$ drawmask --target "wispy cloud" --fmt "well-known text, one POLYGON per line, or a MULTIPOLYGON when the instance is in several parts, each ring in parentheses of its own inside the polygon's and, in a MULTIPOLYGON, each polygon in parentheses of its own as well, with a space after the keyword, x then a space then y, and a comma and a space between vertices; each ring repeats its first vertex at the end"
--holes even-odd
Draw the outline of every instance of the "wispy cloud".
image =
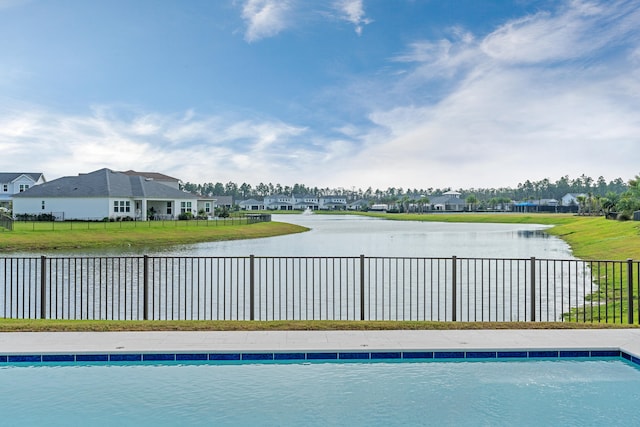
POLYGON ((92 114, 71 116, 35 109, 5 113, 0 120, 0 151, 11 157, 16 164, 28 164, 30 169, 45 171, 49 178, 94 170, 100 168, 154 170, 171 173, 184 180, 201 181, 204 173, 211 179, 217 176, 220 180, 256 181, 263 179, 270 169, 286 167, 291 174, 302 173, 316 161, 318 147, 304 147, 295 139, 306 132, 305 128, 291 125, 275 120, 235 120, 220 116, 200 116, 192 112, 184 114, 166 115, 121 111, 103 106, 93 109, 92 114), (282 159, 284 155, 298 160, 288 163, 282 159))
POLYGON ((366 25, 372 22, 370 19, 366 18, 364 9, 363 0, 339 0, 334 3, 334 6, 338 13, 339 18, 347 21, 351 23, 355 26, 355 30, 358 35, 361 35, 363 30, 364 25, 366 25))
POLYGON ((554 61, 566 61, 586 56, 637 31, 637 25, 640 14, 636 2, 609 2, 604 4, 575 0, 557 13, 543 12, 507 23, 484 39, 481 46, 482 51, 494 59, 511 63, 536 63, 554 61))
POLYGON ((245 21, 247 25, 245 36, 246 42, 253 42, 268 37, 276 35, 286 28, 288 24, 287 18, 291 8, 291 1, 287 0, 246 0, 242 9, 242 17, 245 21))
POLYGON ((245 40, 250 43, 274 36, 298 24, 298 21, 312 20, 319 16, 333 20, 338 19, 353 24, 357 34, 361 35, 365 25, 369 24, 373 21, 366 17, 363 0, 336 0, 329 6, 330 12, 325 12, 325 6, 320 4, 312 6, 303 1, 295 0, 245 0, 242 4, 242 18, 246 23, 245 40))

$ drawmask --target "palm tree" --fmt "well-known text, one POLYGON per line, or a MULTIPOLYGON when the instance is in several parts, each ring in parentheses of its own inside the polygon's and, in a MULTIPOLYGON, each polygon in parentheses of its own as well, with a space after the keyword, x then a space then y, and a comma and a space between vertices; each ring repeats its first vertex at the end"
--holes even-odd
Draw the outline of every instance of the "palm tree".
POLYGON ((479 203, 478 202, 478 200, 476 196, 474 195, 469 195, 465 200, 465 201, 469 206, 469 210, 475 210, 475 204, 479 203))
POLYGON ((578 202, 579 207, 579 211, 578 214, 584 214, 585 207, 586 201, 586 196, 582 195, 578 195, 576 198, 576 199, 578 202))
POLYGON ((426 196, 422 195, 419 198, 416 203, 420 208, 420 213, 424 213, 424 206, 425 204, 429 204, 429 200, 426 196))

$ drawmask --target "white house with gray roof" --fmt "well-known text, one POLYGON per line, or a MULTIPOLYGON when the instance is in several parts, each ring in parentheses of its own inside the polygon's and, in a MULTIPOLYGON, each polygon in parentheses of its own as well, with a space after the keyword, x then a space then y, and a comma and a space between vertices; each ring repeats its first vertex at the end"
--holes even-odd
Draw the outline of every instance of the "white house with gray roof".
POLYGON ((453 191, 449 191, 444 193, 440 196, 433 196, 429 197, 430 203, 432 210, 437 211, 464 211, 467 205, 465 200, 461 199, 461 193, 453 191))
POLYGON ((0 207, 8 208, 13 199, 14 195, 25 191, 32 187, 46 182, 43 173, 15 172, 0 172, 0 207))
POLYGON ((13 212, 15 216, 23 214, 34 215, 51 213, 59 220, 101 220, 105 218, 116 219, 126 217, 144 221, 150 218, 171 219, 177 218, 180 214, 189 212, 194 215, 208 203, 213 207, 214 199, 204 199, 192 194, 177 189, 172 186, 138 174, 117 172, 105 168, 89 173, 63 177, 34 187, 15 195, 13 203, 13 212))

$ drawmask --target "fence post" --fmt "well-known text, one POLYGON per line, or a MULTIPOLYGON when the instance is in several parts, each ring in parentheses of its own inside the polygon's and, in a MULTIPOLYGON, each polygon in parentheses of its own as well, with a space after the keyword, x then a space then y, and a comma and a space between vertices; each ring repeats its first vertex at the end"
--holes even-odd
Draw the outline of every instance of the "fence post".
POLYGON ((47 278, 46 269, 46 256, 41 256, 40 263, 40 268, 41 272, 40 277, 40 319, 46 319, 46 276, 47 278))
POLYGON ((457 299, 457 256, 453 256, 452 259, 452 317, 453 322, 457 321, 457 303, 456 305, 457 299))
POLYGON ((360 255, 360 320, 365 321, 365 259, 364 255, 360 255))
POLYGON ((634 317, 633 302, 633 260, 629 258, 627 261, 627 272, 628 278, 627 289, 628 319, 627 319, 629 324, 633 324, 634 317))
POLYGON ((255 306, 255 255, 250 255, 249 275, 250 283, 250 319, 251 321, 255 320, 255 313, 254 315, 255 306))
POLYGON ((149 320, 149 315, 148 311, 149 303, 149 285, 148 262, 149 260, 148 255, 144 255, 143 260, 143 320, 149 320))
POLYGON ((530 299, 531 317, 531 321, 534 322, 536 321, 536 293, 535 289, 536 277, 536 258, 531 256, 530 275, 531 286, 530 291, 530 299))

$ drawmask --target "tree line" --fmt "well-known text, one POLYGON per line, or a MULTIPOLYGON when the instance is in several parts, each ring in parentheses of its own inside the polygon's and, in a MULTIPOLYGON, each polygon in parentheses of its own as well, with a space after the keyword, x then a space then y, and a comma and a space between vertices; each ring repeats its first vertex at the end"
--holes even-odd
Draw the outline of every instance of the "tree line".
MULTIPOLYGON (((279 194, 289 195, 298 194, 309 194, 317 196, 344 196, 351 200, 364 199, 381 203, 387 203, 394 202, 406 196, 413 198, 438 196, 454 189, 450 187, 440 188, 414 188, 390 187, 386 189, 360 188, 329 188, 309 187, 303 184, 285 185, 269 183, 260 183, 254 186, 247 183, 238 184, 230 181, 225 184, 220 182, 199 184, 188 182, 182 185, 184 190, 207 196, 231 196, 236 200, 255 198, 259 199, 270 195, 279 194)), ((561 199, 566 193, 587 194, 603 197, 609 193, 622 194, 629 190, 629 184, 619 178, 607 182, 601 175, 597 180, 583 175, 574 179, 564 176, 554 182, 546 178, 538 181, 527 180, 516 187, 455 189, 464 198, 471 195, 475 196, 479 201, 487 201, 493 198, 499 198, 513 200, 561 199)))
MULTIPOLYGON (((537 181, 526 180, 515 187, 455 189, 461 196, 476 208, 483 209, 514 201, 531 201, 547 199, 559 200, 567 193, 582 194, 578 199, 581 205, 581 211, 591 213, 604 213, 617 211, 632 212, 640 209, 640 174, 626 182, 621 178, 608 181, 602 176, 594 179, 583 174, 575 179, 565 175, 553 182, 547 178, 537 181)), ((187 182, 181 186, 184 190, 208 197, 217 196, 232 196, 235 201, 244 200, 252 198, 261 199, 267 196, 278 194, 290 195, 343 196, 351 201, 363 199, 373 203, 406 203, 410 200, 427 200, 453 190, 451 187, 441 188, 413 188, 391 187, 383 189, 345 187, 331 188, 308 187, 304 184, 285 185, 262 182, 254 186, 247 183, 240 184, 230 181, 225 184, 221 182, 199 184, 187 182)))

